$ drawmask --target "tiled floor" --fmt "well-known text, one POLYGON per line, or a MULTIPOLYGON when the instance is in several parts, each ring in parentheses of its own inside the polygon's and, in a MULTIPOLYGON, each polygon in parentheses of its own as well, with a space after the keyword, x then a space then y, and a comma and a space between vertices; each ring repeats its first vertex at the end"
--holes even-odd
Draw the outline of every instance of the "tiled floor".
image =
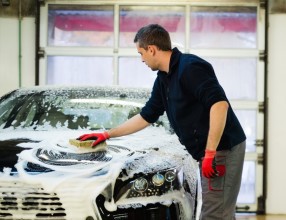
POLYGON ((286 220, 286 215, 237 215, 236 219, 239 220, 286 220))

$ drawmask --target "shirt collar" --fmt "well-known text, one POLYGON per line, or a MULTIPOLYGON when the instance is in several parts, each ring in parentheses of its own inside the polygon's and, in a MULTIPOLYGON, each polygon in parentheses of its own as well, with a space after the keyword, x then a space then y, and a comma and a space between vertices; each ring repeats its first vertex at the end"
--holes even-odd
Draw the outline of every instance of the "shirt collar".
MULTIPOLYGON (((178 47, 174 47, 172 50, 172 52, 169 65, 169 73, 167 75, 171 75, 173 71, 172 71, 177 65, 179 61, 180 56, 182 53, 176 48, 178 47)), ((166 73, 166 72, 159 71, 158 73, 162 74, 166 76, 166 73)))
POLYGON ((178 47, 174 47, 172 50, 172 52, 169 65, 169 71, 168 75, 172 74, 172 73, 174 69, 177 65, 179 61, 180 56, 182 53, 176 48, 178 47))

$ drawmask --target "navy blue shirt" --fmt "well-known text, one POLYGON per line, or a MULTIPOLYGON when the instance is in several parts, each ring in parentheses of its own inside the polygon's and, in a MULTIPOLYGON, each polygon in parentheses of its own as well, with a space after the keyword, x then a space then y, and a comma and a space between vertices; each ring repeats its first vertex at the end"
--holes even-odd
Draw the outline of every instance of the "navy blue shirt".
MULTIPOLYGON (((171 55, 169 73, 158 71, 156 80, 155 80, 150 99, 142 109, 140 113, 145 120, 150 123, 156 122, 160 116, 166 111, 170 123, 182 144, 185 145, 188 151, 196 160, 200 160, 204 155, 209 129, 209 116, 211 106, 217 102, 221 101, 225 101, 229 102, 222 87, 220 85, 211 64, 199 57, 191 54, 183 54, 176 48, 174 48, 171 55)), ((226 125, 219 143, 217 150, 223 150, 230 149, 234 146, 242 142, 246 139, 244 132, 229 103, 226 125)))

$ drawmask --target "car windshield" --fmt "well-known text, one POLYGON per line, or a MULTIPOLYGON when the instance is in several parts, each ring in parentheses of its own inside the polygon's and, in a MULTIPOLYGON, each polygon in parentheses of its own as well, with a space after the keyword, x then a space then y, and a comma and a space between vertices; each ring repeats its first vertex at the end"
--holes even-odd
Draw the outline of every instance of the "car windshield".
POLYGON ((126 99, 126 95, 113 96, 109 94, 103 94, 87 91, 72 91, 31 92, 27 94, 23 93, 16 93, 2 99, 0 105, 0 128, 4 129, 9 128, 24 128, 38 130, 57 129, 61 128, 78 129, 89 129, 93 130, 102 129, 109 129, 118 125, 135 115, 139 113, 144 103, 138 99, 126 99))

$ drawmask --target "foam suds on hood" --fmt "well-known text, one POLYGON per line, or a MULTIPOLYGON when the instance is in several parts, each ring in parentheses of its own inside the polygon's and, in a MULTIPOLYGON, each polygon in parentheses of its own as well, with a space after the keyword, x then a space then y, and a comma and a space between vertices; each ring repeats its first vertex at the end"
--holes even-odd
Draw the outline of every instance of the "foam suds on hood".
MULTIPOLYGON (((197 177, 196 169, 197 165, 177 139, 175 135, 167 134, 163 127, 153 127, 151 126, 135 134, 124 137, 111 139, 106 142, 111 146, 121 146, 118 152, 108 151, 112 156, 111 161, 95 161, 91 163, 79 163, 68 166, 63 166, 59 164, 50 164, 40 160, 36 155, 37 149, 46 150, 52 153, 56 153, 60 151, 70 153, 79 153, 75 148, 71 148, 67 145, 69 139, 78 137, 84 133, 91 133, 87 130, 75 131, 52 131, 46 132, 42 131, 30 132, 26 131, 18 132, 14 131, 1 133, 0 140, 5 140, 13 138, 28 138, 35 141, 41 141, 37 143, 25 143, 19 144, 20 147, 27 148, 33 148, 22 151, 19 155, 19 160, 16 166, 19 178, 27 183, 42 186, 46 191, 56 193, 59 197, 67 213, 67 219, 78 219, 74 215, 75 204, 77 205, 76 210, 80 210, 86 216, 92 216, 96 219, 100 219, 100 216, 95 216, 98 212, 95 202, 95 198, 104 191, 106 200, 105 208, 110 211, 114 211, 118 207, 127 208, 133 205, 146 205, 150 203, 159 202, 166 205, 170 205, 174 200, 181 202, 186 213, 185 219, 191 219, 193 210, 190 210, 192 200, 191 196, 182 191, 174 191, 162 196, 143 197, 118 200, 115 205, 113 198, 113 191, 115 182, 122 168, 126 169, 127 175, 122 180, 126 180, 131 177, 136 173, 146 173, 167 169, 171 167, 183 167, 186 177, 191 189, 191 193, 195 194, 197 177), (28 162, 37 164, 55 171, 35 174, 28 173, 25 168, 28 162)), ((6 169, 0 176, 10 178, 7 174, 10 171, 6 169)))

